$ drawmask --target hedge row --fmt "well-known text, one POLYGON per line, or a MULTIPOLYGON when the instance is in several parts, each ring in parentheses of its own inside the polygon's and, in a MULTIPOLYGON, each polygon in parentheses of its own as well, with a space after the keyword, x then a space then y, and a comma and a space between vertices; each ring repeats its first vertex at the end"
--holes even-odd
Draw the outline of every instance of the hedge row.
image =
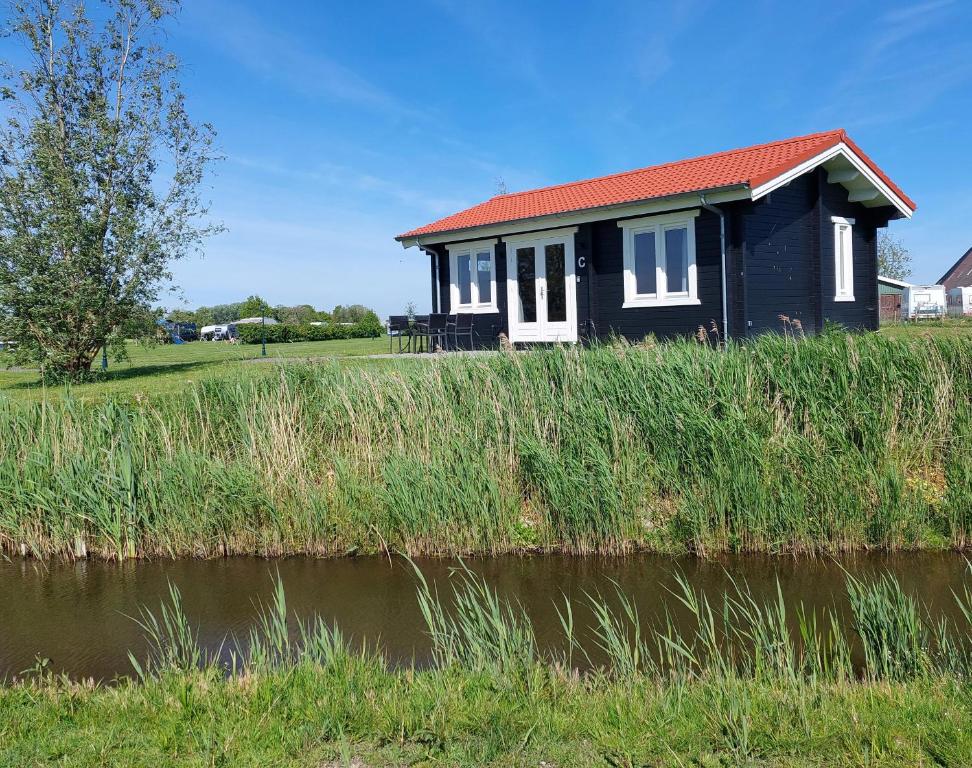
POLYGON ((370 314, 357 323, 350 325, 328 323, 321 325, 299 324, 277 324, 263 326, 259 324, 243 324, 237 326, 240 342, 252 344, 261 343, 265 331, 267 343, 296 342, 359 338, 377 338, 383 333, 384 327, 376 315, 370 314))

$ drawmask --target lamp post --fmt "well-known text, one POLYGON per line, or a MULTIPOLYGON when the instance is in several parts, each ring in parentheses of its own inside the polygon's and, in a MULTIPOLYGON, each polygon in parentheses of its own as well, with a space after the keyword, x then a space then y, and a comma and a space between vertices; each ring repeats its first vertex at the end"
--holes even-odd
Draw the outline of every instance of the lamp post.
POLYGON ((101 367, 102 371, 107 371, 108 367, 107 348, 106 342, 102 350, 102 354, 101 367))
POLYGON ((265 358, 267 354, 266 349, 265 314, 266 313, 262 313, 261 316, 262 342, 262 347, 261 356, 265 358))

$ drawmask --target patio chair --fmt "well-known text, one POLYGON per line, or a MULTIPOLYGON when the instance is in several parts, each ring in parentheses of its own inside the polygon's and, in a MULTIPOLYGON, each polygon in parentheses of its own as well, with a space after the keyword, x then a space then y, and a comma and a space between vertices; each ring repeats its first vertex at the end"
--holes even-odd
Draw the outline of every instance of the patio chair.
POLYGON ((453 313, 447 316, 446 331, 446 343, 447 349, 454 350, 455 348, 455 334, 457 319, 457 314, 453 313))
POLYGON ((435 351, 437 347, 443 350, 448 349, 447 328, 448 330, 448 314, 444 313, 437 313, 429 315, 428 336, 428 351, 435 351))
POLYGON ((456 323, 453 332, 453 336, 455 343, 455 349, 461 349, 459 342, 460 337, 468 338, 470 350, 474 349, 474 323, 475 315, 468 313, 459 313, 456 318, 456 323))
POLYGON ((410 347, 411 341, 411 330, 409 321, 407 316, 389 316, 387 324, 387 330, 389 338, 389 353, 392 354, 392 338, 397 336, 399 348, 397 352, 402 353, 402 342, 403 338, 407 338, 407 343, 410 347))
POLYGON ((429 315, 415 315, 414 322, 411 331, 411 336, 415 343, 411 348, 411 352, 421 352, 423 340, 428 340, 429 334, 429 315))

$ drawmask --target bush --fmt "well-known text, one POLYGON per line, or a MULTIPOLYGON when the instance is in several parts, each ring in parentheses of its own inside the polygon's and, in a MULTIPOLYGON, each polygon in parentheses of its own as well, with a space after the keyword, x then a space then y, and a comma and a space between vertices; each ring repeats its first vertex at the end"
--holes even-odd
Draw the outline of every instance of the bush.
POLYGON ((260 344, 265 331, 267 343, 278 343, 360 338, 378 338, 384 331, 384 327, 375 313, 369 312, 363 319, 353 324, 326 323, 322 325, 298 324, 277 324, 263 326, 259 324, 246 324, 237 326, 240 342, 250 344, 260 344))

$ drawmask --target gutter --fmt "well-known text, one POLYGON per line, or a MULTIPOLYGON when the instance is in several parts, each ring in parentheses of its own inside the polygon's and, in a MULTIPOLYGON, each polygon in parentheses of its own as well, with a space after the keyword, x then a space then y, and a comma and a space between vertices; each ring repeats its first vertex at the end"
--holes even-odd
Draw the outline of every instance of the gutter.
POLYGON ((729 340, 728 323, 727 284, 726 255, 725 215, 723 211, 707 202, 704 193, 700 193, 699 198, 701 206, 706 210, 717 215, 720 220, 720 240, 721 262, 722 288, 722 321, 723 343, 727 344, 729 340))

